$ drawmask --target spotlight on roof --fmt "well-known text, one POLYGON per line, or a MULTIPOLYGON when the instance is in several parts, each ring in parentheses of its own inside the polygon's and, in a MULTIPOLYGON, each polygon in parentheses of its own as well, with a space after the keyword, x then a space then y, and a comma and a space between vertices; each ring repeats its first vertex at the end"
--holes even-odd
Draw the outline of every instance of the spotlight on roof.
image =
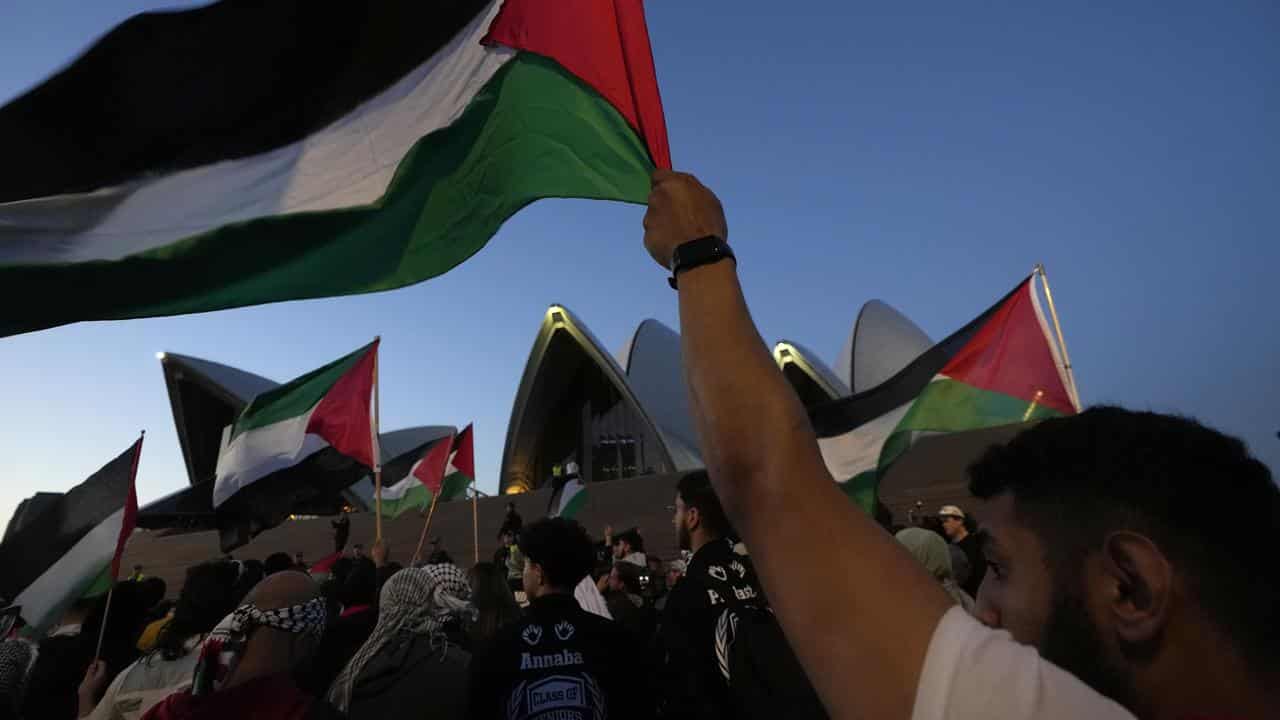
POLYGON ((156 359, 162 361, 165 359, 166 355, 165 351, 161 351, 156 353, 155 354, 156 359))

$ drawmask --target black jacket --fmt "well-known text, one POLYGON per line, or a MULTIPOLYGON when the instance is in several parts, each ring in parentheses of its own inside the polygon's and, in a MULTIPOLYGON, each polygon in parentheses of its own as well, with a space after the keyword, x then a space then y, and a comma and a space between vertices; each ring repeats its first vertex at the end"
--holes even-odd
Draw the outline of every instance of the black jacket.
POLYGON ((749 558, 737 555, 728 541, 718 540, 706 544, 696 552, 684 576, 670 591, 660 618, 658 631, 659 655, 662 659, 660 711, 666 718, 725 718, 736 717, 728 686, 720 671, 715 648, 715 628, 721 614, 726 608, 749 604, 768 606, 749 558))
POLYGON ((470 716, 477 720, 607 720, 653 718, 647 670, 638 659, 640 643, 614 622, 583 611, 572 595, 555 595, 534 599, 522 618, 500 630, 489 648, 472 659, 470 716))

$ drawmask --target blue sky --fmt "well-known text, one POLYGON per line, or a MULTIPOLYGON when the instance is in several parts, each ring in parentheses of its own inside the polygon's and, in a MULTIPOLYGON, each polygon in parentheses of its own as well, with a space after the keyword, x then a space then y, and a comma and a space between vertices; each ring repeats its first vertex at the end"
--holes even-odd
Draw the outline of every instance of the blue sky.
MULTIPOLYGON (((1280 327, 1275 279, 1280 245, 1280 9, 1274 2, 975 3, 649 1, 648 15, 676 165, 699 175, 724 201, 749 301, 765 338, 800 341, 833 362, 860 305, 873 297, 892 303, 939 339, 983 310, 1041 262, 1048 267, 1084 401, 1187 413, 1242 438, 1275 470, 1280 470, 1280 327)), ((144 502, 187 483, 156 352, 166 350, 210 358, 284 381, 382 335, 382 427, 475 421, 480 487, 493 491, 514 393, 544 308, 555 301, 572 308, 612 350, 620 346, 644 317, 676 325, 675 298, 641 247, 640 206, 544 200, 512 219, 480 255, 444 277, 396 292, 172 318, 77 325, 1 340, 0 522, 33 491, 68 489, 148 430, 138 481, 144 502)), ((141 10, 173 4, 140 0, 8 0, 0 27, 0 103, 45 78, 115 23, 141 10)))

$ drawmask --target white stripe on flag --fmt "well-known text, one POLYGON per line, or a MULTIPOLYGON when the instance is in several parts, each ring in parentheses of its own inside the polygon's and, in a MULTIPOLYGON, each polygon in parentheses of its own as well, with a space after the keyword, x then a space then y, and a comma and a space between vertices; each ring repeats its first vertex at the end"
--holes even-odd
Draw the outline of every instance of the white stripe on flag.
POLYGON ((42 264, 99 260, 116 260, 234 223, 261 217, 371 205, 385 193, 402 159, 420 138, 452 124, 491 78, 516 53, 504 47, 486 47, 480 43, 502 2, 495 0, 442 49, 395 84, 329 126, 296 143, 255 156, 203 166, 123 186, 83 193, 0 204, 0 225, 13 240, 0 245, 0 264, 42 264))
POLYGON ((299 416, 242 432, 219 455, 216 468, 216 477, 212 500, 214 507, 218 507, 238 491, 271 473, 296 465, 304 459, 328 446, 327 441, 316 435, 305 433, 314 409, 310 410, 299 416))
POLYGON ((913 400, 844 434, 827 438, 819 438, 818 443, 828 471, 837 482, 843 483, 864 472, 876 469, 883 445, 912 406, 913 400))
POLYGON ((88 590, 89 586, 110 564, 115 552, 124 520, 124 509, 121 508, 94 527, 48 569, 19 594, 13 604, 20 606, 23 619, 40 633, 59 619, 68 607, 88 590))

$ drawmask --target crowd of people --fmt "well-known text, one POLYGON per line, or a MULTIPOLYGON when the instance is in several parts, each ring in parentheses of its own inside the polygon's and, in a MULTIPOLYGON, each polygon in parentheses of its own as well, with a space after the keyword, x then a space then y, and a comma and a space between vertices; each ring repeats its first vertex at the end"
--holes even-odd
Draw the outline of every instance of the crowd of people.
POLYGON ((544 518, 526 525, 510 505, 495 558, 464 570, 438 550, 421 566, 400 567, 380 541, 308 575, 287 553, 259 563, 216 560, 191 568, 175 604, 163 603, 164 587, 141 573, 117 586, 106 626, 101 599, 75 605, 55 632, 35 643, 15 638, 0 644, 0 717, 60 720, 81 717, 130 719, 413 717, 530 719, 844 717, 967 720, 981 718, 1144 718, 1154 720, 1275 717, 1280 703, 1280 580, 1271 546, 1280 534, 1280 488, 1242 443, 1186 418, 1105 407, 1039 423, 986 452, 968 469, 970 493, 982 504, 982 520, 952 504, 900 527, 863 513, 845 499, 826 470, 803 408, 761 343, 738 286, 723 210, 713 194, 690 176, 658 170, 645 223, 645 247, 668 270, 679 297, 685 368, 706 469, 680 478, 670 509, 681 556, 664 560, 648 555, 641 531, 606 528, 599 542, 571 518, 544 518), (716 247, 681 255, 689 240, 716 247))

